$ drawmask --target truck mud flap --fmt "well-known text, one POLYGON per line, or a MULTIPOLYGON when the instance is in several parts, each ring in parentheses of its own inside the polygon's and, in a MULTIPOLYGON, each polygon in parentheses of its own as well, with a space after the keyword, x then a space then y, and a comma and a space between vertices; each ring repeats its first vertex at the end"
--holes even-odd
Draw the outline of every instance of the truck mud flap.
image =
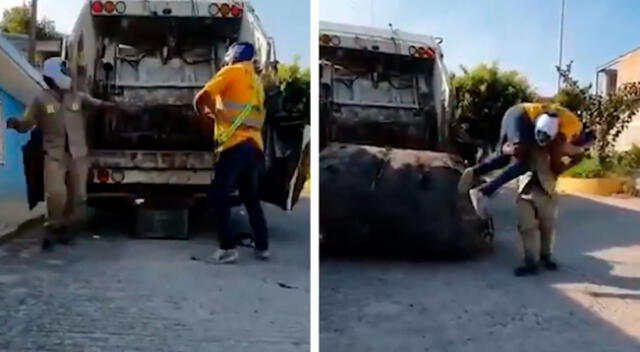
POLYGON ((44 156, 42 131, 39 129, 34 129, 31 133, 31 137, 28 143, 22 147, 23 155, 23 160, 28 202, 30 210, 36 207, 38 203, 44 201, 44 156))

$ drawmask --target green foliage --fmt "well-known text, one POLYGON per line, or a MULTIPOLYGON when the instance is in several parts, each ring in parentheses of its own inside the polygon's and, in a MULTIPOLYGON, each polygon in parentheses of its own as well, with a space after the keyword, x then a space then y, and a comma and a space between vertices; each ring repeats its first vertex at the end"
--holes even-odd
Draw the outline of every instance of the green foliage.
MULTIPOLYGON (((10 33, 29 34, 30 18, 30 5, 23 6, 18 6, 7 9, 4 11, 2 20, 0 23, 0 29, 5 32, 10 33)), ((61 35, 56 30, 54 21, 44 18, 38 22, 36 28, 36 38, 41 39, 59 38, 61 35)))
POLYGON ((300 56, 296 56, 293 63, 289 65, 281 63, 278 64, 278 79, 283 95, 283 109, 291 113, 308 117, 310 116, 310 72, 309 68, 301 68, 299 64, 300 56))
POLYGON ((613 171, 617 174, 623 176, 628 176, 632 174, 636 170, 640 169, 640 149, 637 145, 633 145, 633 146, 630 150, 622 152, 616 154, 612 157, 613 171))
POLYGON ((519 103, 533 100, 534 94, 531 87, 526 78, 516 71, 505 71, 500 69, 495 62, 491 64, 480 64, 470 69, 461 66, 462 74, 453 76, 452 80, 455 97, 456 118, 455 125, 464 126, 464 133, 474 140, 481 141, 486 144, 494 145, 498 142, 500 127, 503 115, 512 106, 519 103))
POLYGON ((564 176, 579 178, 595 178, 613 176, 625 177, 630 176, 640 169, 640 147, 635 145, 630 150, 613 154, 610 159, 606 167, 605 167, 595 158, 586 158, 580 163, 571 169, 565 172, 564 176))
POLYGON ((596 135, 596 141, 594 147, 595 160, 604 168, 610 168, 614 152, 613 148, 620 135, 628 126, 637 112, 639 107, 637 100, 640 95, 640 84, 636 82, 622 85, 616 92, 603 96, 590 93, 591 85, 581 87, 577 81, 571 77, 571 62, 563 69, 558 67, 557 69, 563 79, 564 85, 556 96, 555 101, 569 108, 578 114, 586 124, 592 128, 596 135))
POLYGON ((577 178, 599 178, 604 177, 607 173, 596 160, 589 158, 585 158, 578 164, 564 173, 564 176, 572 177, 577 178))

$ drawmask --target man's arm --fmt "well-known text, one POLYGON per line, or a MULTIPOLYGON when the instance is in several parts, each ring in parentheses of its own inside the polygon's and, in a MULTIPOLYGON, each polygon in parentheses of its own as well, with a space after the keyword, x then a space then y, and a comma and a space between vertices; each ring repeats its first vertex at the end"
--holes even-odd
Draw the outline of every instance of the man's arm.
POLYGON ((101 100, 93 97, 88 94, 81 93, 83 109, 114 109, 118 106, 115 103, 101 100))
POLYGON ((231 67, 225 67, 216 74, 213 79, 206 84, 201 91, 196 94, 193 105, 198 115, 212 117, 211 115, 215 110, 216 105, 215 102, 215 97, 220 95, 226 88, 231 80, 233 72, 231 67))
POLYGON ((554 140, 552 140, 548 147, 549 151, 550 161, 550 166, 552 171, 556 174, 561 174, 565 166, 563 161, 563 157, 567 155, 565 154, 567 142, 566 138, 563 134, 559 134, 554 140))
POLYGON ((583 160, 584 156, 583 154, 578 154, 580 155, 566 156, 565 157, 565 158, 569 158, 569 162, 565 164, 566 163, 562 163, 562 167, 561 165, 557 170, 552 170, 558 175, 560 175, 578 164, 583 160))
POLYGON ((37 99, 27 108, 27 110, 21 119, 13 118, 9 118, 7 121, 7 128, 16 130, 20 133, 25 133, 37 126, 38 117, 41 112, 41 105, 37 99))

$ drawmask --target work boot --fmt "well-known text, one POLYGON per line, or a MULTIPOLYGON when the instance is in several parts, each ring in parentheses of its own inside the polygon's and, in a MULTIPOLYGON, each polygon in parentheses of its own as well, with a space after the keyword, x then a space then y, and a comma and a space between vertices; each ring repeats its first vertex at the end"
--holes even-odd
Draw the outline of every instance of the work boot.
POLYGON ((45 234, 41 243, 41 250, 44 252, 49 252, 53 250, 54 245, 55 241, 54 242, 52 234, 48 231, 45 234))
POLYGON ((528 261, 526 261, 524 266, 519 267, 514 270, 514 275, 518 277, 537 275, 539 272, 539 266, 535 263, 528 261))
POLYGON ((474 169, 470 167, 471 168, 466 168, 463 172, 459 180, 458 187, 458 192, 462 194, 467 193, 470 189, 473 183, 474 177, 474 169))
POLYGON ((71 245, 75 244, 75 234, 73 231, 69 231, 69 229, 65 226, 61 226, 63 227, 56 228, 51 230, 52 232, 55 236, 55 241, 60 244, 65 245, 71 245))
POLYGON ((488 207, 489 198, 480 191, 480 190, 476 188, 469 191, 469 195, 473 206, 477 214, 480 218, 485 219, 489 218, 489 214, 488 207))
POLYGON ((218 249, 214 254, 205 260, 207 263, 216 264, 231 264, 236 262, 239 258, 239 254, 236 249, 232 249, 228 250, 218 249))
POLYGON ((257 250, 256 248, 255 253, 255 257, 259 260, 264 261, 268 261, 270 258, 270 252, 267 250, 257 250))
POLYGON ((542 265, 546 270, 553 271, 557 271, 558 269, 558 264, 554 261, 551 259, 550 255, 541 255, 541 256, 540 260, 542 265))

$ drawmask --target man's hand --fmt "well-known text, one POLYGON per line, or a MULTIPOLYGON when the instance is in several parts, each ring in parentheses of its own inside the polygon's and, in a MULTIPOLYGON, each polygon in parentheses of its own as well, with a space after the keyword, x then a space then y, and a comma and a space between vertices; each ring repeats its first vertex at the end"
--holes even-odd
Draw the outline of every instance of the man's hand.
POLYGON ((524 149, 523 145, 519 143, 507 142, 503 145, 502 150, 502 152, 507 155, 510 155, 518 157, 522 155, 524 151, 524 149))
POLYGON ((8 129, 16 129, 18 124, 18 123, 17 119, 13 118, 9 118, 6 123, 7 130, 8 129))

